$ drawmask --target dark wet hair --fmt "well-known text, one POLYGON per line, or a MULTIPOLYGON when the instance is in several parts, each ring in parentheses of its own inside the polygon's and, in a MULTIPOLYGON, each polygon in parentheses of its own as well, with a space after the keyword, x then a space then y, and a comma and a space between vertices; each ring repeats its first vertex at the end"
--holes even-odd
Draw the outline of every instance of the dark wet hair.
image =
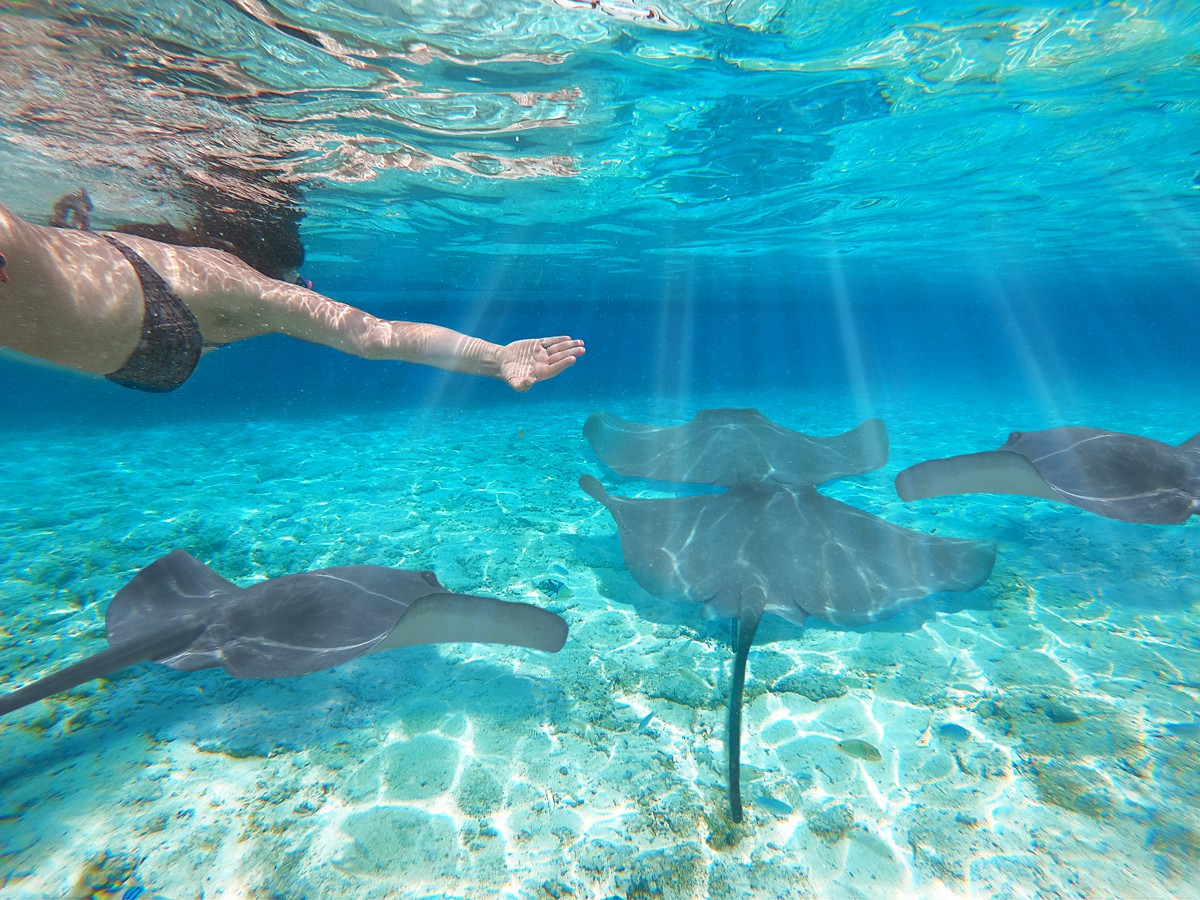
POLYGON ((178 228, 169 223, 128 223, 116 226, 113 230, 180 246, 215 248, 229 252, 268 277, 283 279, 303 264, 305 252, 298 232, 303 213, 299 206, 294 188, 276 183, 268 173, 239 173, 247 188, 245 196, 265 198, 251 200, 241 199, 209 187, 192 187, 187 193, 197 212, 187 228, 178 228))

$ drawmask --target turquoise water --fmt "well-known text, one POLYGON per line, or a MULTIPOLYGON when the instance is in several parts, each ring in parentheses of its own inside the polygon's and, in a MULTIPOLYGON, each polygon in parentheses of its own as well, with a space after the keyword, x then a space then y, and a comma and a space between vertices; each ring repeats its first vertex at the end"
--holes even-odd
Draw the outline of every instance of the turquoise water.
POLYGON ((150 397, 15 358, 1 359, 0 686, 16 686, 103 646, 103 609, 136 570, 182 546, 237 584, 314 568, 361 564, 433 569, 450 589, 545 605, 567 619, 571 637, 558 655, 471 644, 402 649, 298 679, 252 682, 143 664, 13 714, 0 723, 0 895, 559 897, 1197 896, 1200 597, 1194 526, 1127 525, 1042 500, 983 495, 901 503, 892 478, 916 461, 998 447, 1011 431, 1088 424, 1178 443, 1200 430, 1195 339, 1200 321, 1197 11, 1190 2, 1014 7, 853 3, 474 4, 97 2, 8 4, 0 13, 0 202, 37 221, 66 189, 88 188, 97 226, 185 217, 201 184, 248 202, 291 191, 304 208, 305 273, 323 293, 390 317, 439 322, 496 341, 567 332, 589 342, 576 368, 522 396, 486 380, 355 358, 273 337, 215 351, 177 393, 150 397), (724 740, 730 629, 638 587, 624 566, 613 520, 576 485, 586 472, 625 492, 582 439, 583 420, 601 408, 638 421, 674 424, 712 407, 756 407, 781 425, 817 435, 840 432, 873 415, 888 423, 892 453, 884 469, 821 489, 905 527, 998 543, 997 568, 979 590, 931 597, 870 628, 765 621, 749 658, 741 826, 727 818, 724 740))

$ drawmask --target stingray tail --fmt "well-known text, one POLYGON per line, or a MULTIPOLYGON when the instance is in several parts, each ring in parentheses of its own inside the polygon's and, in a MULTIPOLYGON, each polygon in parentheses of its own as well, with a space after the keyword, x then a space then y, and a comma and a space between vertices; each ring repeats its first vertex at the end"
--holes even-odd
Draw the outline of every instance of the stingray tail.
POLYGON ((110 647, 0 698, 0 716, 4 715, 68 689, 139 662, 165 657, 182 650, 204 631, 205 626, 192 620, 179 621, 179 627, 166 634, 160 633, 110 647))
POLYGON ((729 701, 727 742, 730 814, 735 823, 740 823, 743 818, 740 783, 741 719, 745 678, 749 650, 753 642, 760 618, 758 613, 743 612, 742 616, 735 620, 735 631, 734 638, 735 652, 729 701))

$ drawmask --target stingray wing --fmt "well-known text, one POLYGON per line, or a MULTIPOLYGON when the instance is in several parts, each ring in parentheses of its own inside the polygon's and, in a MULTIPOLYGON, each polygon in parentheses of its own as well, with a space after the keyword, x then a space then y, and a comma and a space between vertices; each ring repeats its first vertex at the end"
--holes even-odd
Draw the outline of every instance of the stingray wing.
POLYGON ((708 564, 709 542, 713 533, 723 531, 723 521, 728 513, 719 501, 722 494, 660 499, 634 499, 609 495, 597 479, 586 475, 580 478, 580 486, 588 494, 606 506, 617 525, 624 559, 630 574, 647 592, 664 597, 681 597, 697 602, 707 602, 722 589, 721 567, 708 564))
POLYGON ((909 467, 896 475, 895 484, 898 495, 906 502, 940 496, 975 493, 1006 494, 1053 499, 1063 499, 1045 480, 1036 467, 1022 455, 1004 450, 997 450, 926 461, 909 467))
POLYGON ((398 647, 445 643, 476 643, 508 645, 554 653, 561 649, 567 637, 568 627, 564 619, 556 614, 531 604, 500 600, 494 598, 444 592, 429 594, 415 601, 395 629, 370 652, 380 652, 398 647))
POLYGON ((728 486, 745 481, 767 479, 790 483, 817 483, 878 468, 886 463, 888 451, 886 427, 874 418, 843 434, 829 437, 814 437, 780 427, 752 409, 715 409, 701 411, 691 422, 678 426, 652 426, 631 422, 608 413, 595 413, 585 422, 584 433, 599 458, 619 475, 668 481, 728 486))
POLYGON ((207 620, 239 591, 237 587, 182 549, 176 549, 143 568, 114 596, 105 614, 107 636, 110 645, 117 646, 144 639, 148 636, 169 630, 182 620, 207 620))
POLYGON ((809 614, 840 626, 860 626, 886 619, 931 594, 946 591, 970 591, 985 583, 994 566, 996 552, 994 543, 942 537, 900 527, 870 513, 821 494, 809 486, 780 485, 773 488, 773 496, 762 501, 770 512, 758 554, 760 569, 770 572, 770 590, 774 602, 791 601, 809 614))

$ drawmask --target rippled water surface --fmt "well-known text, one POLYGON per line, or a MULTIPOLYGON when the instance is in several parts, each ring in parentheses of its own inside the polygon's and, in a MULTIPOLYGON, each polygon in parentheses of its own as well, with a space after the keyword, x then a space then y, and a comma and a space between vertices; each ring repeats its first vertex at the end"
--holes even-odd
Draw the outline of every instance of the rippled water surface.
POLYGON ((264 190, 237 175, 266 165, 306 192, 313 256, 363 264, 377 244, 439 254, 448 272, 462 259, 517 259, 546 279, 582 261, 602 260, 606 272, 660 278, 688 271, 752 273, 762 257, 791 265, 836 259, 855 267, 957 270, 1043 263, 1108 268, 1114 256, 1144 272, 1196 245, 1197 14, 1189 3, 1119 3, 1040 6, 879 4, 874 2, 669 2, 404 3, 112 2, 53 3, 31 0, 8 6, 0 22, 5 190, 44 208, 62 184, 89 184, 109 219, 179 213, 188 183, 213 182, 235 194, 264 190))

